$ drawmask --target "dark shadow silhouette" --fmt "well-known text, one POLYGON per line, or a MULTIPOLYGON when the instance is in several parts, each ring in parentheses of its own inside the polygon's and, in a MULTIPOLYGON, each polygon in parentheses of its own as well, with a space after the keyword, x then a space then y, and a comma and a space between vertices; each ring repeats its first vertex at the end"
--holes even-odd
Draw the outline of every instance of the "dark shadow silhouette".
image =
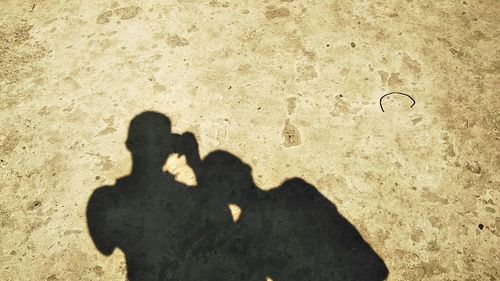
POLYGON ((89 231, 98 250, 105 255, 110 255, 116 247, 125 253, 128 280, 248 280, 265 281, 267 276, 274 281, 307 280, 383 280, 388 276, 388 271, 382 260, 363 239, 358 232, 315 187, 298 178, 288 180, 279 187, 268 191, 260 190, 254 183, 251 173, 251 168, 237 157, 225 151, 215 151, 200 159, 196 140, 190 132, 182 135, 171 134, 170 120, 160 113, 146 112, 135 117, 130 124, 127 146, 132 154, 133 166, 131 175, 117 180, 115 186, 101 187, 94 192, 89 200, 87 214, 89 231), (188 164, 196 175, 197 187, 189 187, 176 181, 173 175, 162 171, 163 164, 172 153, 185 154, 188 164), (239 219, 234 222, 228 204, 235 204, 242 210, 239 219))

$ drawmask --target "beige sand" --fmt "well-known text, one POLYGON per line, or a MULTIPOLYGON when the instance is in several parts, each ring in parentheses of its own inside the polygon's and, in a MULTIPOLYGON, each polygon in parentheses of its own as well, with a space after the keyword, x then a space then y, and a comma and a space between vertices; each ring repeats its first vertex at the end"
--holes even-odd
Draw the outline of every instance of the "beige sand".
MULTIPOLYGON (((300 177, 317 187, 359 231, 385 262, 390 272, 388 280, 500 280, 500 216, 500 154, 499 49, 500 3, 494 0, 474 1, 304 1, 300 0, 252 1, 82 1, 4 0, 0 4, 0 280, 125 280, 126 268, 121 251, 106 258, 95 249, 87 229, 85 213, 88 198, 94 189, 129 173, 130 156, 124 144, 130 119, 148 109, 169 115, 175 132, 191 131, 198 138, 202 155, 219 148, 230 151, 252 166, 255 182, 263 189, 273 188, 289 177, 300 177), (384 113, 379 106, 379 98, 392 90, 409 94, 417 101, 412 109, 409 97, 392 95, 384 99, 384 113)), ((187 182, 193 177, 182 162, 171 160, 168 166, 187 182)))

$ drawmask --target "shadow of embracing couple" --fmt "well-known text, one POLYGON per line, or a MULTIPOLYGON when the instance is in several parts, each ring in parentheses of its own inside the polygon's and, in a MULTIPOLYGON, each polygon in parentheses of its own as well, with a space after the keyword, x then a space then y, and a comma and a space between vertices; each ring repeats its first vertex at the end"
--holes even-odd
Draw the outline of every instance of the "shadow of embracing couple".
POLYGON ((130 175, 117 180, 115 186, 104 186, 95 190, 88 202, 87 219, 90 234, 98 250, 105 255, 111 255, 116 247, 122 250, 126 259, 128 280, 213 280, 300 281, 327 280, 384 280, 389 274, 385 264, 358 232, 316 188, 299 178, 288 179, 279 187, 266 191, 259 189, 254 183, 250 166, 231 153, 219 150, 210 153, 201 160, 195 136, 190 133, 179 135, 172 133, 170 120, 162 114, 154 112, 143 112, 131 121, 126 145, 132 155, 133 166, 130 175), (177 181, 173 175, 162 170, 167 158, 174 153, 184 155, 196 178, 197 187, 190 187, 177 181), (237 221, 227 206, 231 204, 238 206, 241 212, 237 221))

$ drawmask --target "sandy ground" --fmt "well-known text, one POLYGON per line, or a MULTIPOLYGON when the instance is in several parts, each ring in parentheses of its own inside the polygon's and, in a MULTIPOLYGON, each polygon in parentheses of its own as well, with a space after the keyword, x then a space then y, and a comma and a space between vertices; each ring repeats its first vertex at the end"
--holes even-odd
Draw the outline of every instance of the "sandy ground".
MULTIPOLYGON (((0 2, 0 280, 125 280, 126 268, 123 254, 118 250, 108 258, 97 251, 88 232, 85 213, 89 197, 95 189, 130 173, 131 158, 124 144, 131 118, 146 110, 155 110, 171 117, 174 132, 192 131, 198 140, 202 156, 218 148, 230 151, 252 166, 254 181, 263 189, 274 188, 288 178, 300 177, 318 188, 358 230, 389 267, 389 280, 500 280, 500 184, 499 46, 500 4, 494 0, 472 1, 309 1, 295 0, 267 1, 36 1, 4 0, 0 2), (393 91, 407 93, 417 101, 412 108, 409 97, 392 95, 383 100, 385 112, 380 111, 379 97, 393 91)), ((171 159, 167 168, 178 172, 180 180, 192 181, 192 173, 181 160, 171 159)))

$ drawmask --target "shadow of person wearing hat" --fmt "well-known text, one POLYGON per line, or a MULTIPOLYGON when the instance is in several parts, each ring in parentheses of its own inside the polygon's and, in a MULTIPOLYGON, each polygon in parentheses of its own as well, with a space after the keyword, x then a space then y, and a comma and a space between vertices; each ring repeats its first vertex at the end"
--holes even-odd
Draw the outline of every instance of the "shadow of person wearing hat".
MULTIPOLYGON (((205 193, 204 209, 219 214, 212 219, 213 225, 223 225, 216 244, 224 259, 229 260, 238 265, 240 279, 222 279, 226 280, 253 280, 294 281, 310 280, 333 281, 383 281, 388 275, 388 270, 383 261, 364 239, 352 224, 338 212, 337 208, 313 186, 300 178, 288 179, 278 187, 265 191, 261 189, 254 183, 251 167, 236 156, 226 151, 217 150, 210 153, 202 160, 197 157, 194 138, 184 134, 182 138, 188 149, 184 148, 188 162, 195 172, 201 194, 205 193), (227 204, 238 206, 241 212, 233 223, 229 223, 227 218, 232 216, 227 204)), ((201 280, 212 271, 206 271, 191 280, 201 280)), ((220 262, 212 259, 212 263, 220 262)))
POLYGON ((308 280, 342 280, 381 281, 387 277, 388 272, 383 261, 364 240, 354 226, 337 211, 336 207, 313 186, 299 178, 289 179, 278 187, 267 191, 262 190, 254 183, 250 166, 231 153, 219 150, 210 153, 202 159, 199 154, 197 141, 192 133, 172 134, 170 120, 162 114, 155 112, 143 112, 131 120, 126 145, 132 155, 132 170, 129 176, 118 179, 115 185, 97 188, 90 197, 87 208, 87 221, 90 234, 98 250, 105 255, 111 255, 116 248, 122 250, 126 258, 128 280, 135 281, 173 280, 192 281, 248 280, 263 281, 270 277, 273 281, 308 280), (173 175, 162 170, 166 160, 174 153, 185 156, 188 164, 196 175, 197 187, 191 187, 177 181, 173 175), (230 209, 230 205, 238 206, 241 212, 236 220, 230 209))

